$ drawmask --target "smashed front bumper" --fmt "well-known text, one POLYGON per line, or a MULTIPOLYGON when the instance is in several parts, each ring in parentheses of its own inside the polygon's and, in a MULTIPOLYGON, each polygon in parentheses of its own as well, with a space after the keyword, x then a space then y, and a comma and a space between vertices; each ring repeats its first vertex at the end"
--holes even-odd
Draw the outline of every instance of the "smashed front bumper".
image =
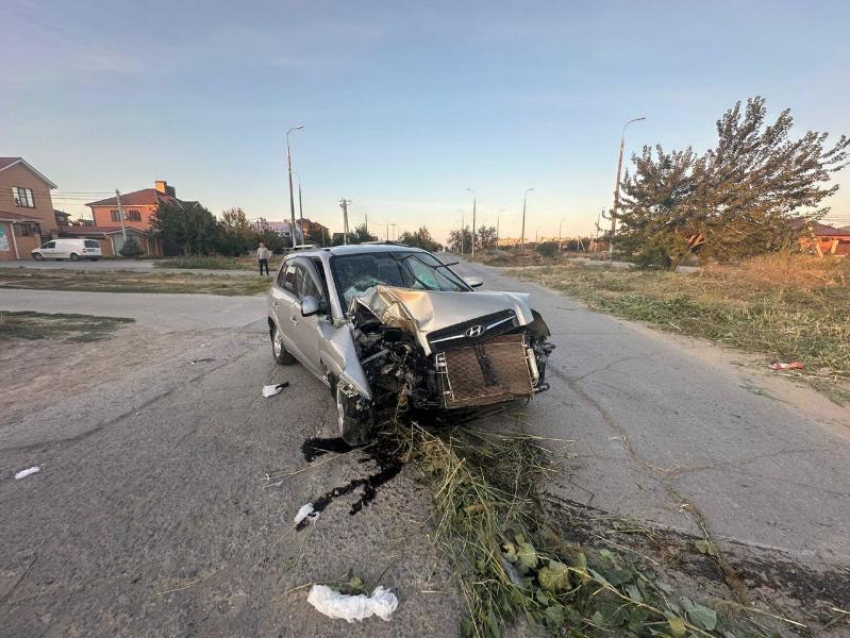
POLYGON ((549 388, 541 383, 535 355, 524 334, 509 334, 499 336, 473 345, 440 352, 435 355, 435 366, 444 408, 449 409, 488 405, 521 398, 529 398, 537 392, 549 388))

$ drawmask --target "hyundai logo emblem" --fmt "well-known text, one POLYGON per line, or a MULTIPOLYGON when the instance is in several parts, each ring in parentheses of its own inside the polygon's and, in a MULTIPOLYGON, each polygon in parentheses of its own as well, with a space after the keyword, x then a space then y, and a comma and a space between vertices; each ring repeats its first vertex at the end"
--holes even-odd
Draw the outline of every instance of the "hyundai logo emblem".
POLYGON ((479 337, 484 331, 483 326, 479 325, 474 325, 466 330, 465 335, 470 338, 479 337))

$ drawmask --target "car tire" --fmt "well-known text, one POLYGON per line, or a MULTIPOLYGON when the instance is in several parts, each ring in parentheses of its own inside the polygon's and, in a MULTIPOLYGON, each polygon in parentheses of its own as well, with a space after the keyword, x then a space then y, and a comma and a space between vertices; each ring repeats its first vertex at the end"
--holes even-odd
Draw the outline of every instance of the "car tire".
POLYGON ((372 408, 358 409, 355 399, 349 396, 342 388, 342 384, 336 383, 335 397, 339 429, 341 438, 350 446, 362 446, 370 441, 374 425, 374 414, 372 408))
POLYGON ((33 255, 33 259, 36 261, 42 261, 44 260, 44 256, 42 254, 38 253, 34 253, 33 255))
POLYGON ((80 258, 78 254, 76 253, 71 253, 70 256, 70 260, 73 261, 79 261, 80 258))
POLYGON ((296 362, 295 357, 286 351, 279 331, 276 325, 272 324, 270 330, 273 357, 278 365, 290 365, 296 362))

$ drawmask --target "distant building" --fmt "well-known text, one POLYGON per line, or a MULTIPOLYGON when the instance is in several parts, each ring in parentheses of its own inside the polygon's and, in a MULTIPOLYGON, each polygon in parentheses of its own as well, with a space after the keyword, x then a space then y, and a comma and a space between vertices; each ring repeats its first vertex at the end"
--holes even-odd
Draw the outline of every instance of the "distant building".
MULTIPOLYGON (((185 201, 177 199, 175 188, 168 185, 166 181, 162 180, 154 182, 154 187, 121 194, 121 202, 124 212, 125 227, 129 227, 144 231, 149 231, 151 227, 151 219, 154 215, 159 204, 177 202, 183 205, 193 205, 198 202, 185 201)), ((99 227, 121 226, 121 220, 116 196, 86 204, 92 211, 94 226, 99 227)))
MULTIPOLYGON (((805 225, 800 237, 801 248, 814 250, 821 255, 829 254, 838 255, 850 255, 850 228, 836 228, 830 225, 817 222, 812 222, 805 225)), ((800 228, 799 224, 795 227, 800 228)))
POLYGON ((50 191, 57 186, 21 157, 0 157, 0 260, 31 259, 31 250, 47 241, 56 230, 57 224, 50 191))

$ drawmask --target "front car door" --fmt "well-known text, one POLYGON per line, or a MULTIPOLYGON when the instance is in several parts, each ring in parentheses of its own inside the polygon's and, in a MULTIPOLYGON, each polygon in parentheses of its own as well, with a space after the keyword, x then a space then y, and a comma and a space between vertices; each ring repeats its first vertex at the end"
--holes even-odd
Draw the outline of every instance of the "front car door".
POLYGON ((55 258, 57 253, 56 246, 56 240, 45 243, 41 248, 40 251, 42 255, 46 258, 55 258))
POLYGON ((297 298, 290 306, 290 312, 288 320, 292 330, 292 339, 295 347, 300 354, 299 359, 310 371, 320 377, 324 377, 324 372, 320 359, 320 341, 325 338, 320 329, 322 322, 327 323, 330 311, 328 301, 317 270, 308 257, 295 258, 297 298), (320 311, 316 314, 307 317, 303 316, 301 301, 308 296, 312 296, 319 301, 320 311))

